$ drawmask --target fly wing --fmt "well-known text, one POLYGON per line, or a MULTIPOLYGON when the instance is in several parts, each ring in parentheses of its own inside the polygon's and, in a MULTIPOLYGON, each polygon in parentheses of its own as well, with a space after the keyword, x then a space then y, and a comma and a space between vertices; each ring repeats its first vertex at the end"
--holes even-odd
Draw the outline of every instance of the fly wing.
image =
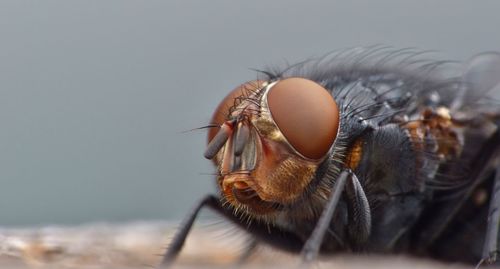
POLYGON ((450 91, 441 94, 449 103, 450 113, 457 124, 456 129, 461 135, 462 152, 458 157, 440 164, 439 173, 432 179, 432 183, 438 183, 441 188, 433 190, 434 201, 431 206, 425 209, 420 222, 415 230, 420 249, 430 249, 434 257, 466 262, 477 262, 481 257, 483 234, 487 213, 487 203, 479 203, 472 198, 475 193, 492 189, 491 176, 495 163, 494 159, 498 157, 498 125, 500 113, 500 103, 497 98, 500 94, 500 53, 494 52, 486 52, 474 56, 463 65, 459 87, 456 92, 450 91), (462 248, 465 244, 469 248, 462 248))
MULTIPOLYGON (((489 107, 481 107, 480 104, 488 104, 480 101, 486 97, 498 98, 500 94, 500 53, 496 52, 484 52, 486 53, 481 53, 471 58, 464 67, 463 75, 462 76, 463 86, 456 96, 451 106, 452 111, 454 111, 465 108, 469 109, 474 108, 491 108, 489 107)), ((496 106, 498 109, 498 104, 496 106)))

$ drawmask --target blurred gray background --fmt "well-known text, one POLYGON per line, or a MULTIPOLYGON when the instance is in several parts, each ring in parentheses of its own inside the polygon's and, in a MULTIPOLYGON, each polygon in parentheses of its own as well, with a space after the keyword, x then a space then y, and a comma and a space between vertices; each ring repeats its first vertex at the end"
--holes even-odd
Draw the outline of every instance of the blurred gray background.
POLYGON ((500 2, 444 1, 192 1, 4 1, 0 6, 0 226, 39 225, 54 223, 71 224, 96 221, 123 221, 143 219, 180 219, 203 193, 213 192, 212 166, 202 156, 205 145, 205 131, 181 132, 207 124, 214 108, 227 92, 237 85, 256 76, 249 68, 259 68, 277 63, 292 62, 319 55, 338 48, 378 44, 438 50, 441 58, 464 60, 476 53, 488 50, 500 50, 500 2))

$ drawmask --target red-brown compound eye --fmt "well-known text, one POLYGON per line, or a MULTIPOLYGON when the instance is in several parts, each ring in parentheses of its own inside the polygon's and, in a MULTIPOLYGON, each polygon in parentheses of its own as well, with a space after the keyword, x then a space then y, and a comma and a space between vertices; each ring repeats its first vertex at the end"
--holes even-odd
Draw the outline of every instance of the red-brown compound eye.
MULTIPOLYGON (((245 95, 251 94, 249 93, 260 88, 265 81, 256 80, 254 81, 250 81, 243 84, 232 90, 221 102, 217 107, 214 113, 210 122, 212 124, 221 125, 228 120, 229 110, 231 107, 235 105, 235 98, 245 95)), ((210 142, 215 136, 219 130, 218 128, 210 128, 208 134, 208 142, 210 142)))
POLYGON ((267 97, 268 105, 272 116, 278 127, 288 141, 299 153, 308 158, 313 159, 319 159, 325 156, 335 139, 337 134, 339 122, 339 113, 337 105, 330 93, 325 88, 313 81, 302 78, 289 78, 280 81, 271 88, 267 97))

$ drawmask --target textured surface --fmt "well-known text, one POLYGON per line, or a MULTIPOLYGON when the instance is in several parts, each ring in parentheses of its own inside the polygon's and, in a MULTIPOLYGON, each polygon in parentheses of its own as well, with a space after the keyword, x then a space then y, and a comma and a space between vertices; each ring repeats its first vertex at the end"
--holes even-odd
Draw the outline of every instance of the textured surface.
MULTIPOLYGON (((74 227, 51 227, 27 229, 6 229, 0 230, 0 268, 149 268, 158 263, 160 257, 156 255, 162 252, 175 226, 174 224, 156 223, 106 224, 97 224, 74 227)), ((246 237, 234 234, 234 230, 228 226, 214 225, 202 225, 193 231, 177 263, 175 268, 230 268, 234 266, 244 245, 246 237)), ((471 268, 457 264, 444 264, 398 256, 389 257, 371 256, 339 256, 326 259, 313 268, 338 268, 353 269, 370 267, 371 269, 386 268, 410 268, 414 269, 425 268, 471 268)), ((297 264, 296 257, 270 250, 266 248, 260 248, 255 254, 251 256, 243 268, 274 268, 286 265, 293 266, 297 264)))

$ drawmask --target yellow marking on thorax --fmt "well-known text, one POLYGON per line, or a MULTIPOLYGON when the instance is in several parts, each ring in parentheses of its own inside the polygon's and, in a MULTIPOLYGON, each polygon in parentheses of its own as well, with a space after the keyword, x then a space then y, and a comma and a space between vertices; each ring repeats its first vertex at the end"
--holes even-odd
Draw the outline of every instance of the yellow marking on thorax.
POLYGON ((362 148, 363 140, 361 139, 357 139, 351 146, 349 151, 347 154, 346 162, 346 166, 350 168, 352 170, 356 169, 359 164, 360 161, 362 156, 362 148))

